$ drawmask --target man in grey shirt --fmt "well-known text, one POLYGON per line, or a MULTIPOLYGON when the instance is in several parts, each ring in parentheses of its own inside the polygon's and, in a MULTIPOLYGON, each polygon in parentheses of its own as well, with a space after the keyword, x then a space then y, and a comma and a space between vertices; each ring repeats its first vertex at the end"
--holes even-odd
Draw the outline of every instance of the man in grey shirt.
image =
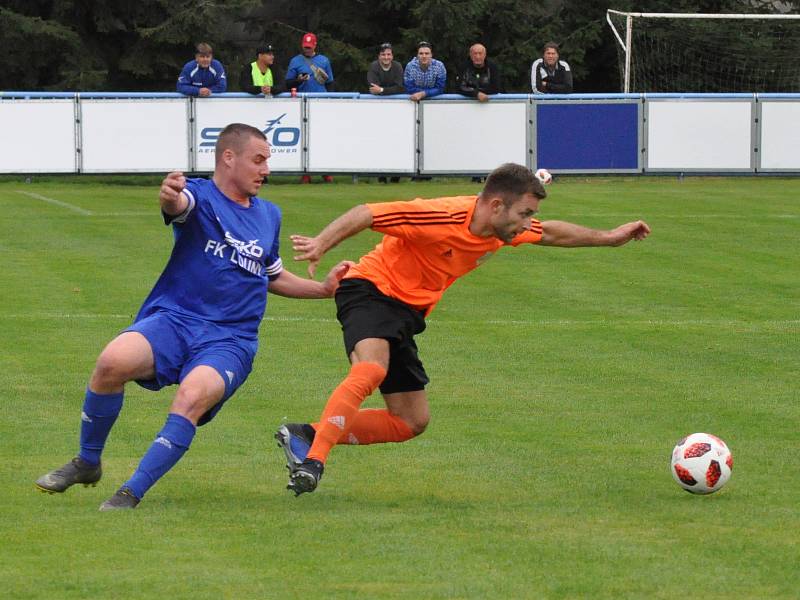
POLYGON ((393 55, 392 44, 387 42, 380 45, 378 59, 372 62, 367 73, 367 78, 370 93, 383 96, 405 93, 403 81, 404 72, 402 65, 398 62, 393 60, 393 55))

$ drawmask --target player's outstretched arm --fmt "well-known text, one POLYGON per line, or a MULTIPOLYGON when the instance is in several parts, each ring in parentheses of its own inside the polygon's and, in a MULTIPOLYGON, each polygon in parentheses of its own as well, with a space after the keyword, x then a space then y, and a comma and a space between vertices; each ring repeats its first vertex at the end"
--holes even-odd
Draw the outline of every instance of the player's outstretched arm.
POLYGON ((293 298, 311 299, 328 298, 333 296, 341 280, 354 263, 350 261, 342 261, 333 267, 323 281, 319 282, 299 277, 286 270, 281 271, 280 275, 269 284, 268 291, 281 296, 293 298))
POLYGON ((542 234, 541 245, 568 247, 603 246, 621 246, 632 240, 641 241, 650 234, 650 227, 643 221, 639 220, 621 225, 612 230, 597 230, 562 221, 542 221, 542 234))
POLYGON ((294 250, 297 254, 293 258, 298 261, 304 260, 309 261, 308 272, 310 277, 313 278, 318 264, 326 252, 345 239, 371 226, 373 218, 371 212, 366 205, 358 205, 336 219, 327 226, 316 237, 311 237, 300 235, 290 235, 294 250))
POLYGON ((189 203, 188 198, 182 192, 186 185, 186 179, 181 171, 175 171, 169 173, 162 182, 159 195, 159 201, 163 212, 168 215, 174 216, 179 215, 185 211, 189 203))

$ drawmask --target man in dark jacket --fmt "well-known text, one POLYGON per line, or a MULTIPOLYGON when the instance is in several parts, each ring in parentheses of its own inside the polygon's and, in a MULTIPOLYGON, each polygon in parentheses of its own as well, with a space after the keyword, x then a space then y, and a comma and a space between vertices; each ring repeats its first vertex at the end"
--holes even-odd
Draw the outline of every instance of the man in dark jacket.
POLYGON ((487 50, 482 44, 476 43, 469 49, 470 59, 463 70, 456 75, 456 84, 457 92, 465 96, 472 97, 482 102, 489 101, 489 95, 505 92, 502 77, 499 67, 492 61, 487 58, 487 50))
POLYGON ((572 73, 567 62, 559 59, 559 49, 557 43, 549 42, 543 46, 543 57, 538 59, 532 64, 531 73, 531 79, 532 91, 536 94, 567 94, 572 93, 573 85, 572 73))
POLYGON ((256 60, 243 66, 240 76, 240 89, 244 92, 256 95, 263 94, 267 97, 286 91, 284 75, 281 69, 275 62, 274 50, 270 44, 258 48, 256 52, 256 60))
POLYGON ((370 93, 382 96, 406 93, 403 83, 404 72, 402 65, 398 62, 393 60, 393 54, 392 43, 382 43, 379 49, 378 59, 372 62, 367 73, 367 78, 370 93))

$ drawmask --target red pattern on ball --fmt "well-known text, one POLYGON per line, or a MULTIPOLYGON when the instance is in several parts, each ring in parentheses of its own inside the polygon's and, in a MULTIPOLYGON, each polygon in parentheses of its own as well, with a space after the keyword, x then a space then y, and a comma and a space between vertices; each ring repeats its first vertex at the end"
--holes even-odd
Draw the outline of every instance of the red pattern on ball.
POLYGON ((693 486, 697 484, 697 482, 692 476, 690 472, 685 468, 678 464, 674 466, 677 477, 685 484, 693 486))
POLYGON ((687 448, 684 452, 684 458, 693 458, 702 456, 707 453, 711 450, 711 444, 704 442, 699 442, 693 444, 687 448))
POLYGON ((712 460, 709 465, 708 469, 706 473, 706 481, 708 486, 712 488, 716 485, 720 478, 721 474, 721 467, 718 461, 712 460))

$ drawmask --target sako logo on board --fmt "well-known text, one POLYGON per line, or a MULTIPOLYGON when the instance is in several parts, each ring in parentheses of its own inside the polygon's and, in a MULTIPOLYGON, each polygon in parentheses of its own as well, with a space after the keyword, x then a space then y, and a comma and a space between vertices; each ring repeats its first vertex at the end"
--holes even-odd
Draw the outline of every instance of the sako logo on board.
MULTIPOLYGON (((301 132, 299 127, 282 126, 282 120, 286 117, 285 113, 276 118, 266 121, 266 127, 262 129, 268 140, 272 154, 293 154, 298 152, 301 132)), ((198 150, 198 154, 213 154, 218 137, 223 127, 206 127, 201 130, 201 140, 198 150)))

